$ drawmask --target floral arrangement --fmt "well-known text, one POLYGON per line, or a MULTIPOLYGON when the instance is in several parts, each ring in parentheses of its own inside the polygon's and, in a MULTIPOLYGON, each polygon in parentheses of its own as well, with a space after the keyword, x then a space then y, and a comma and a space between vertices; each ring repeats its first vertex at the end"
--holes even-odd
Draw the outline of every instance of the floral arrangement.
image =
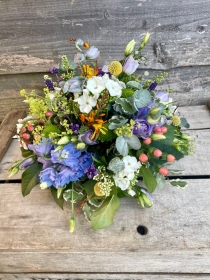
MULTIPOLYGON (((35 93, 35 91, 28 92, 21 90, 21 95, 29 105, 30 116, 17 121, 17 133, 20 143, 23 159, 14 163, 10 170, 12 175, 23 169, 22 178, 22 195, 27 196, 35 186, 40 185, 41 189, 49 188, 56 203, 62 208, 65 201, 70 201, 72 208, 70 223, 70 232, 74 232, 75 222, 75 214, 83 210, 86 218, 95 230, 107 227, 113 223, 114 215, 120 205, 120 198, 126 197, 135 198, 142 207, 151 207, 153 203, 152 193, 158 187, 162 187, 168 175, 174 174, 175 170, 170 169, 171 163, 191 153, 193 146, 190 137, 181 131, 182 127, 190 127, 185 118, 181 118, 175 114, 176 107, 169 96, 171 91, 155 91, 158 85, 167 73, 162 73, 150 79, 146 79, 144 75, 136 75, 135 73, 140 63, 145 63, 146 59, 142 54, 142 50, 147 43, 150 35, 146 34, 137 50, 135 50, 136 41, 132 40, 125 48, 124 55, 120 61, 114 61, 100 68, 97 63, 100 53, 97 48, 80 39, 74 41, 78 52, 72 62, 64 55, 58 68, 54 67, 50 69, 51 75, 44 75, 45 86, 42 96, 35 93)), ((185 187, 187 183, 179 179, 168 180, 172 186, 185 187)))

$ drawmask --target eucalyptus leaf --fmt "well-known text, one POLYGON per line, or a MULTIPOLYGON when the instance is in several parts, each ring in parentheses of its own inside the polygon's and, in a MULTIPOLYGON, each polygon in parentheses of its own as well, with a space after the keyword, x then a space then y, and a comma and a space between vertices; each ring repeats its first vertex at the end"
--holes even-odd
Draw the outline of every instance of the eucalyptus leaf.
POLYGON ((42 169, 42 164, 38 163, 36 163, 30 166, 23 172, 22 177, 22 184, 21 182, 22 188, 22 195, 25 196, 29 194, 34 187, 40 183, 40 181, 38 175, 42 169))
POLYGON ((119 155, 125 156, 129 155, 128 154, 129 149, 128 146, 126 139, 122 136, 120 136, 116 138, 116 147, 117 151, 121 154, 119 155))
POLYGON ((180 118, 181 121, 180 126, 182 127, 189 128, 190 126, 186 119, 184 118, 180 118))
POLYGON ((157 173, 155 177, 156 177, 157 187, 157 188, 161 188, 159 189, 163 188, 163 187, 165 183, 165 177, 158 173, 157 173))
POLYGON ((103 203, 101 207, 97 210, 93 212, 91 219, 92 228, 95 230, 96 230, 108 227, 109 226, 113 223, 114 217, 114 216, 120 205, 119 198, 115 195, 111 196, 113 197, 108 197, 103 203))
POLYGON ((128 122, 128 119, 123 117, 124 116, 113 116, 109 121, 109 127, 107 127, 111 130, 113 130, 120 127, 124 125, 128 122))
POLYGON ((66 190, 63 194, 63 196, 64 200, 68 201, 72 201, 72 197, 73 199, 73 203, 75 203, 80 200, 84 197, 84 194, 80 192, 77 192, 73 190, 73 191, 72 193, 72 189, 68 189, 70 190, 66 190))
POLYGON ((134 114, 136 111, 133 107, 131 103, 132 102, 130 102, 125 98, 118 98, 115 100, 116 104, 120 105, 123 112, 129 114, 134 114))
POLYGON ((142 108, 147 106, 151 100, 151 95, 149 91, 145 89, 143 89, 135 91, 134 95, 136 107, 138 108, 142 108))
POLYGON ((130 138, 126 137, 125 138, 126 141, 132 149, 137 150, 139 150, 141 148, 141 144, 139 139, 136 135, 132 135, 130 138))
POLYGON ((124 163, 119 157, 116 157, 114 158, 109 162, 108 169, 114 172, 114 173, 118 173, 124 169, 125 168, 125 164, 124 163))
POLYGON ((57 189, 53 188, 55 187, 50 187, 51 192, 54 199, 54 200, 58 206, 62 209, 63 209, 64 200, 63 197, 59 197, 58 199, 57 194, 57 189))
POLYGON ((130 82, 126 83, 126 86, 134 89, 139 89, 137 90, 142 89, 142 85, 138 82, 134 81, 128 81, 130 82))
POLYGON ((143 177, 143 181, 145 185, 146 186, 149 193, 155 192, 154 191, 157 185, 157 183, 155 179, 152 174, 151 170, 142 165, 140 169, 140 173, 141 173, 143 177))

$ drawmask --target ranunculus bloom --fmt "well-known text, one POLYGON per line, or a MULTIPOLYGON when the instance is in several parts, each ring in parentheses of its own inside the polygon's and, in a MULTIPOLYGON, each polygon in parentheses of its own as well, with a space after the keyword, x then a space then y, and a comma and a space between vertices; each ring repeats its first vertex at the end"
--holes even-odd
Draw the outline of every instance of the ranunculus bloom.
POLYGON ((133 130, 133 134, 137 136, 138 138, 147 139, 151 134, 154 126, 148 123, 146 120, 142 119, 137 119, 136 118, 135 123, 133 130))
POLYGON ((138 67, 139 63, 138 65, 138 61, 134 60, 133 56, 128 56, 125 61, 123 67, 123 72, 127 74, 128 75, 130 75, 134 73, 138 67))
POLYGON ((97 59, 100 53, 101 52, 97 50, 99 49, 93 46, 92 46, 86 51, 85 58, 88 60, 92 60, 97 59))

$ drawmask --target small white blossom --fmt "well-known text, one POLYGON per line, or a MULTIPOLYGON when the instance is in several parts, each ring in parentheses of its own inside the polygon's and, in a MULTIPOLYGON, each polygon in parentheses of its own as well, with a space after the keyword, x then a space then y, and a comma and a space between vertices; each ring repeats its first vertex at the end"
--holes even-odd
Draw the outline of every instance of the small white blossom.
POLYGON ((113 176, 115 183, 115 185, 119 187, 121 190, 125 190, 129 187, 130 183, 130 180, 129 179, 125 177, 126 178, 122 178, 116 175, 114 176, 113 176))
POLYGON ((136 157, 134 157, 127 155, 129 156, 124 157, 123 160, 123 161, 125 165, 125 171, 128 173, 134 172, 138 170, 141 166, 141 163, 138 161, 137 161, 136 157))
POLYGON ((101 77, 99 77, 93 76, 92 78, 88 79, 87 84, 87 88, 90 92, 94 94, 94 95, 97 94, 101 93, 105 88, 104 82, 103 81, 101 77))
POLYGON ((42 190, 47 188, 48 187, 46 182, 42 182, 40 185, 40 187, 42 190))
POLYGON ((80 110, 82 113, 86 113, 88 114, 97 103, 97 100, 99 96, 99 94, 95 94, 94 96, 90 96, 88 92, 88 90, 84 90, 83 93, 83 95, 79 97, 80 98, 74 100, 76 103, 77 101, 80 106, 80 110))
POLYGON ((128 194, 132 196, 133 196, 137 193, 131 189, 129 191, 128 189, 128 194))

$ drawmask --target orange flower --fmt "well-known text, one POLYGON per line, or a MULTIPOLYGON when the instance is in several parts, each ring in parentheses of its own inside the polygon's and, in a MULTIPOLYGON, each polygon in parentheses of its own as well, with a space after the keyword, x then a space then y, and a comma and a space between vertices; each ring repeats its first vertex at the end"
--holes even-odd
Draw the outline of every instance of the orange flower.
POLYGON ((98 73, 98 67, 93 68, 91 67, 87 64, 86 63, 83 67, 84 74, 87 78, 91 78, 92 76, 96 76, 98 73))

